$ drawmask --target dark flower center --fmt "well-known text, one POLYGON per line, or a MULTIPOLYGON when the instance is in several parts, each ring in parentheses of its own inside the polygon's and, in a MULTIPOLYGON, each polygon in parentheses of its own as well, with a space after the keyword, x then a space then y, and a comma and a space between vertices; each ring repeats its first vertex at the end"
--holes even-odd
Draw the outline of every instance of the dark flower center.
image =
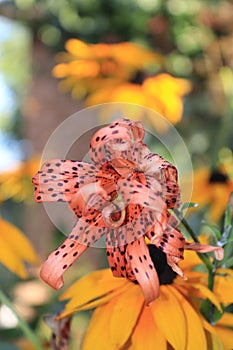
POLYGON ((216 170, 212 172, 210 177, 209 179, 209 183, 225 183, 229 180, 228 179, 227 175, 224 174, 218 170, 216 170))
POLYGON ((142 85, 145 78, 145 76, 144 72, 139 70, 140 71, 137 71, 133 78, 129 81, 134 84, 142 85))
POLYGON ((160 285, 172 284, 173 281, 177 275, 167 263, 166 256, 166 254, 164 253, 159 249, 153 245, 148 245, 150 255, 158 275, 160 285))

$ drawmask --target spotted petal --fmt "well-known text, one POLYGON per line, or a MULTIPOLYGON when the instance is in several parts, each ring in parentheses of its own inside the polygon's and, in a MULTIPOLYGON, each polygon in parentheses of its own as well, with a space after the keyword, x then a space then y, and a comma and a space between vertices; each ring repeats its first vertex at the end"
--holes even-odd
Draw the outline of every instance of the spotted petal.
POLYGON ((210 252, 214 252, 216 260, 222 260, 224 255, 224 251, 223 248, 215 246, 211 246, 206 244, 195 243, 195 242, 190 243, 186 242, 184 248, 187 250, 192 250, 198 252, 205 253, 210 252))
POLYGON ((57 290, 63 286, 63 280, 62 275, 85 250, 87 250, 88 246, 82 245, 68 238, 67 238, 61 246, 54 252, 52 252, 48 258, 42 266, 40 273, 41 278, 52 287, 57 290))
POLYGON ((128 245, 126 249, 126 258, 134 274, 136 279, 140 285, 143 291, 147 305, 159 296, 159 281, 158 276, 152 261, 149 254, 148 248, 143 237, 128 245))
POLYGON ((108 126, 97 131, 91 140, 90 151, 91 158, 95 164, 102 164, 105 162, 115 159, 121 158, 131 160, 131 148, 134 142, 136 143, 140 142, 143 138, 145 133, 143 125, 139 122, 136 122, 121 118, 116 120, 108 126))
POLYGON ((34 195, 36 202, 57 202, 62 201, 69 202, 72 198, 75 193, 77 193, 80 184, 87 184, 91 182, 95 182, 96 175, 97 171, 98 171, 94 165, 82 162, 74 161, 70 160, 52 159, 54 160, 47 161, 43 164, 40 170, 33 178, 32 180, 35 187, 35 195, 34 195))
POLYGON ((118 190, 124 200, 126 204, 138 204, 144 207, 150 208, 159 213, 164 212, 167 208, 166 204, 162 197, 162 189, 160 184, 156 181, 156 187, 152 188, 152 186, 148 185, 146 186, 139 182, 128 178, 126 179, 122 179, 118 181, 118 190))
POLYGON ((107 254, 109 263, 114 276, 117 277, 125 277, 133 281, 137 280, 141 287, 143 291, 147 305, 148 304, 159 296, 159 283, 158 276, 150 256, 148 248, 143 237, 127 245, 122 247, 110 248, 107 249, 107 254))

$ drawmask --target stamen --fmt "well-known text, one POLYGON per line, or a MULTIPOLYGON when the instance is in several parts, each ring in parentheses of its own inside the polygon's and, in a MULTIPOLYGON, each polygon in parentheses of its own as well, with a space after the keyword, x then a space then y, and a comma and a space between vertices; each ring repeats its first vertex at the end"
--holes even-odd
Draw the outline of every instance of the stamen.
POLYGON ((102 216, 104 221, 107 226, 112 228, 116 228, 121 226, 125 219, 125 210, 124 203, 114 200, 102 210, 102 216))

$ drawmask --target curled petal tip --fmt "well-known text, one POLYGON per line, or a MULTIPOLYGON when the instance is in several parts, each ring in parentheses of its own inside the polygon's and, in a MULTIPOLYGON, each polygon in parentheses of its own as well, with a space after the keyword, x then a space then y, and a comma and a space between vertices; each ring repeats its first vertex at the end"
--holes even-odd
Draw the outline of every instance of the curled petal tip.
POLYGON ((48 264, 47 261, 42 265, 40 272, 40 275, 41 279, 49 285, 56 290, 58 290, 63 286, 64 282, 62 277, 60 276, 56 276, 53 272, 49 263, 48 264))
POLYGON ((216 259, 220 261, 224 258, 224 249, 220 247, 219 246, 218 250, 215 250, 214 254, 216 259))
POLYGON ((224 256, 224 251, 222 247, 207 245, 208 244, 203 244, 192 242, 194 243, 187 243, 186 241, 184 248, 184 249, 189 250, 191 250, 202 253, 213 252, 214 252, 216 260, 222 260, 224 256))
MULTIPOLYGON (((63 243, 56 251, 51 253, 48 258, 42 266, 40 273, 41 278, 48 284, 53 288, 57 290, 61 288, 64 284, 62 276, 66 271, 73 263, 88 247, 81 244, 71 239, 67 238, 63 243)), ((72 230, 75 231, 75 228, 72 230)))
POLYGON ((153 301, 157 299, 160 295, 160 291, 159 286, 158 288, 154 288, 150 294, 146 294, 146 293, 144 294, 145 300, 145 302, 146 306, 150 306, 153 301))

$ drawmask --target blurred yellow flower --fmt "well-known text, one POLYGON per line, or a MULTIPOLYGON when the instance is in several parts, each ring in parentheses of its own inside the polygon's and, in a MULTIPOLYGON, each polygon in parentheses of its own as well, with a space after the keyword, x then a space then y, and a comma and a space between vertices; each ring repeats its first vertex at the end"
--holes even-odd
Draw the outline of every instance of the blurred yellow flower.
POLYGON ((223 167, 218 170, 212 171, 208 168, 202 168, 195 171, 194 176, 193 192, 191 201, 198 203, 199 206, 203 206, 208 204, 210 207, 208 211, 209 218, 214 221, 218 221, 221 217, 226 207, 230 193, 233 191, 233 179, 230 178, 230 174, 223 167))
POLYGON ((71 90, 73 98, 82 98, 99 88, 117 86, 122 83, 133 79, 138 71, 142 70, 151 65, 161 65, 163 58, 158 54, 142 46, 128 42, 124 42, 113 44, 97 43, 99 44, 89 44, 77 39, 71 39, 66 42, 65 48, 68 52, 63 52, 57 55, 58 64, 53 68, 53 75, 57 78, 63 79, 60 84, 60 89, 67 91, 71 90))
POLYGON ((40 165, 39 157, 35 156, 31 158, 18 164, 13 168, 9 170, 0 173, 0 201, 3 201, 12 198, 16 201, 32 200, 33 194, 33 189, 31 179, 34 174, 38 169, 40 165))
MULTIPOLYGON (((94 312, 81 349, 88 350, 93 348, 97 350, 132 349, 136 350, 147 349, 158 349, 193 350, 200 349, 205 350, 210 349, 207 339, 211 338, 212 344, 219 346, 211 349, 232 349, 233 330, 229 327, 233 327, 233 318, 231 314, 225 314, 215 327, 211 326, 199 312, 200 299, 208 299, 221 311, 220 302, 233 302, 233 279, 229 279, 220 273, 217 279, 217 286, 214 293, 207 288, 207 274, 192 270, 201 262, 193 252, 185 252, 186 258, 181 264, 189 281, 183 281, 179 276, 175 278, 175 274, 170 269, 163 258, 161 252, 149 246, 152 259, 159 273, 160 283, 160 297, 152 302, 149 306, 146 306, 142 292, 138 285, 124 279, 116 279, 112 277, 111 271, 107 269, 94 272, 82 278, 68 289, 62 296, 62 300, 70 299, 60 317, 65 317, 78 311, 96 308, 94 312), (226 287, 229 289, 224 297, 226 287)), ((229 269, 224 269, 224 274, 230 275, 229 269)))
MULTIPOLYGON (((187 80, 173 77, 168 74, 163 73, 156 76, 145 79, 142 84, 130 83, 122 83, 121 85, 109 87, 100 88, 91 94, 86 100, 86 106, 109 102, 116 102, 131 103, 143 106, 151 109, 159 113, 170 121, 171 123, 176 124, 181 120, 183 111, 182 97, 190 91, 191 87, 190 83, 187 80)), ((154 113, 148 113, 146 114, 155 128, 157 128, 158 120, 155 118, 154 113)), ((134 112, 134 118, 139 120, 141 116, 134 112)), ((143 111, 138 109, 139 113, 143 111)), ((127 115, 127 111, 124 111, 127 115)))
MULTIPOLYGON (((134 104, 148 108, 161 114, 171 122, 175 124, 181 120, 183 110, 182 97, 190 91, 191 85, 187 80, 173 77, 168 74, 160 74, 155 76, 151 76, 150 66, 161 66, 163 62, 163 58, 158 54, 134 43, 126 42, 114 44, 88 44, 82 41, 75 39, 69 39, 66 44, 66 48, 67 52, 60 53, 57 58, 60 63, 55 66, 53 70, 53 75, 57 78, 62 79, 59 85, 62 91, 71 91, 72 97, 80 99, 85 98, 85 106, 90 106, 103 103, 112 102, 120 102, 134 104)), ((147 117, 155 128, 159 126, 154 114, 148 111, 147 116, 143 115, 144 109, 137 109, 129 116, 133 119, 141 119, 147 117)), ((160 125, 161 130, 166 129, 167 125, 160 125)), ((128 110, 122 111, 122 113, 128 115, 128 110)))
POLYGON ((21 278, 27 278, 27 272, 25 267, 24 262, 27 262, 33 264, 38 264, 38 259, 36 255, 32 246, 29 241, 24 235, 21 230, 16 227, 10 223, 0 218, 0 262, 4 265, 10 270, 16 274, 21 278))

